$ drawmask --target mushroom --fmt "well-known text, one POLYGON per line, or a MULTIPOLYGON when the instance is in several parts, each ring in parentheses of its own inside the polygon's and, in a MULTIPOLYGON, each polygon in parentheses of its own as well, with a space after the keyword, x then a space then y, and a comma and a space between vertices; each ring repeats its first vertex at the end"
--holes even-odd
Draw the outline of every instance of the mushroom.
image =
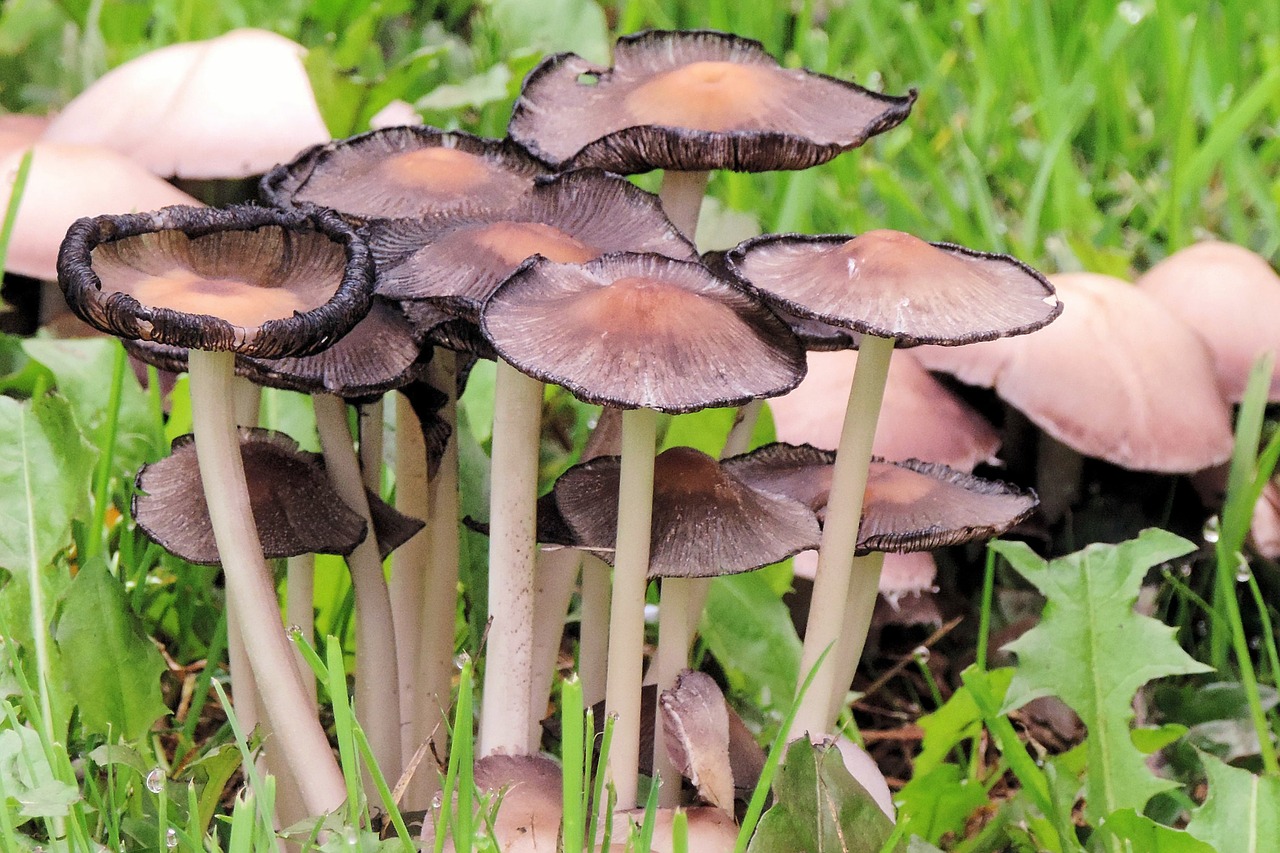
POLYGON ((482 312, 481 329, 499 354, 517 370, 562 386, 583 400, 624 408, 617 536, 606 705, 620 717, 609 770, 621 804, 635 801, 643 630, 642 605, 648 571, 657 411, 683 412, 711 406, 739 404, 755 397, 775 395, 795 386, 802 374, 802 351, 785 325, 759 303, 711 275, 703 266, 655 255, 608 255, 578 266, 536 259, 527 263, 495 291, 482 312))
MULTIPOLYGON (((1280 314, 1280 278, 1263 257, 1243 247, 1224 242, 1207 241, 1179 250, 1154 266, 1137 280, 1136 286, 1148 293, 1205 340, 1212 354, 1220 388, 1230 402, 1241 402, 1251 369, 1258 355, 1269 351, 1280 355, 1280 329, 1274 319, 1280 314)), ((1273 370, 1268 399, 1273 402, 1280 401, 1280 371, 1273 370)))
POLYGON ((705 30, 686 32, 652 31, 621 37, 614 48, 614 66, 605 69, 569 52, 548 57, 528 75, 508 126, 509 135, 541 160, 560 170, 596 166, 625 175, 663 168, 663 205, 678 228, 692 239, 709 170, 722 168, 748 172, 806 168, 825 162, 905 120, 916 96, 892 97, 868 91, 857 84, 799 69, 784 69, 757 41, 705 30))
POLYGON ((819 672, 793 724, 792 735, 826 732, 826 709, 832 704, 834 660, 819 657, 842 636, 857 635, 859 646, 865 638, 878 585, 879 566, 871 563, 852 573, 871 450, 893 346, 938 343, 949 346, 1031 332, 1051 322, 1062 310, 1050 286, 1040 274, 1010 256, 988 254, 944 243, 930 244, 902 232, 881 230, 854 237, 773 235, 745 241, 726 255, 727 266, 755 293, 792 313, 861 332, 858 372, 853 379, 828 508, 829 517, 838 522, 825 525, 800 671, 803 679, 817 666, 819 672), (857 620, 850 624, 843 616, 846 601, 866 602, 857 620))
POLYGON ((214 209, 171 207, 157 212, 81 219, 70 228, 59 257, 59 277, 69 305, 83 320, 110 334, 187 348, 197 453, 231 606, 239 611, 243 643, 271 725, 311 814, 333 810, 345 798, 346 789, 295 665, 251 513, 235 421, 229 407, 235 353, 268 358, 312 354, 337 340, 368 310, 373 273, 366 245, 332 212, 303 216, 261 208, 214 209))

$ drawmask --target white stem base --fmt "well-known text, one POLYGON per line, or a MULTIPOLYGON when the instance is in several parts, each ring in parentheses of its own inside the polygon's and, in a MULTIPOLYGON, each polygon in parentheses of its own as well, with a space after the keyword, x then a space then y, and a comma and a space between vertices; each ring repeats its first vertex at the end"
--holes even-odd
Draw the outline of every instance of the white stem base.
POLYGON ((582 683, 584 706, 589 707, 605 699, 608 650, 609 644, 609 615, 611 591, 611 571, 608 565, 593 554, 584 553, 582 565, 581 598, 582 602, 579 648, 578 674, 582 683))

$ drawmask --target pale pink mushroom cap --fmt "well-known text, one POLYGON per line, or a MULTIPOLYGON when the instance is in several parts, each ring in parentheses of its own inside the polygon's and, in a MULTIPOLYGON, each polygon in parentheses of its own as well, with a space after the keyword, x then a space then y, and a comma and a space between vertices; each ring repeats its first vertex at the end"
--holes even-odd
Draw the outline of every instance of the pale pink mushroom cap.
MULTIPOLYGON (((972 471, 977 464, 992 460, 1001 444, 995 429, 975 411, 925 372, 909 351, 901 351, 892 359, 872 453, 890 460, 918 459, 942 463, 957 470, 972 471)), ((778 440, 792 444, 807 444, 826 449, 837 449, 857 359, 857 351, 808 352, 808 374, 798 387, 789 393, 769 401, 778 440)))
POLYGON ((1226 461, 1232 452, 1230 409, 1218 388, 1208 349, 1198 335, 1146 293, 1117 278, 1089 273, 1067 273, 1050 277, 1065 308, 1058 320, 1033 335, 1001 339, 958 348, 921 347, 914 353, 926 368, 950 373, 966 383, 994 388, 998 395, 1056 440, 1086 456, 1100 458, 1132 470, 1177 473, 1196 471, 1226 461))
MULTIPOLYGON (((197 201, 118 153, 99 147, 41 142, 34 145, 35 152, 11 239, 4 269, 18 274, 45 280, 57 280, 56 262, 59 248, 69 226, 79 218, 111 212, 147 211, 170 205, 199 205, 197 201)), ((26 147, 19 147, 0 154, 0 228, 4 223, 8 200, 26 147)))
POLYGON ((1256 505, 1252 518, 1251 535, 1254 545, 1260 554, 1271 560, 1280 558, 1280 480, 1272 480, 1263 490, 1262 494, 1256 505))
POLYGON ((259 175, 278 163, 290 160, 302 149, 331 139, 322 119, 303 62, 304 48, 291 40, 264 30, 242 29, 205 41, 176 44, 143 55, 112 70, 71 101, 44 133, 46 140, 107 146, 139 162, 155 174, 190 179, 230 179, 259 175))
MULTIPOLYGON (((1203 337, 1212 353, 1220 387, 1229 400, 1236 402, 1242 400, 1252 364, 1266 350, 1280 355, 1280 278, 1263 257, 1243 247, 1223 242, 1209 241, 1196 244, 1175 253, 1159 263, 1137 280, 1137 284, 1203 337)), ((1280 402, 1280 363, 1273 369, 1268 400, 1280 402)))

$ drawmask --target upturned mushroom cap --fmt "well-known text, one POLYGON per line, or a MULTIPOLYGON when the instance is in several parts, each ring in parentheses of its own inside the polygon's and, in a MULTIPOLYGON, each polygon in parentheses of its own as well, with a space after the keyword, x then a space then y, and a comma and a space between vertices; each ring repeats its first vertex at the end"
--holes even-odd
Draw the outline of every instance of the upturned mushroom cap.
MULTIPOLYGON (((476 762, 474 772, 475 785, 480 790, 492 796, 495 803, 501 798, 493 825, 493 840, 503 853, 557 853, 563 808, 561 770, 555 762, 542 756, 514 756, 497 754, 487 756, 476 762)), ((444 846, 444 850, 454 850, 453 842, 450 838, 444 846)))
POLYGON ((155 50, 110 71, 68 104, 45 131, 45 140, 106 146, 136 161, 158 176, 194 179, 242 178, 259 174, 330 136, 320 114, 302 59, 305 49, 285 37, 264 30, 240 29, 210 40, 177 44, 155 50))
POLYGON ((530 73, 516 103, 508 130, 511 137, 556 169, 596 166, 627 175, 653 169, 763 171, 807 168, 829 160, 905 120, 915 96, 895 97, 871 92, 855 84, 803 70, 782 68, 756 41, 711 31, 675 32, 652 31, 623 37, 616 43, 613 68, 602 68, 570 52, 549 57, 530 73))
MULTIPOLYGON (((1203 338, 1211 351, 1220 387, 1229 401, 1238 402, 1242 399, 1253 362, 1264 352, 1280 353, 1280 278, 1265 259, 1244 247, 1224 242, 1207 241, 1180 250, 1157 264, 1137 280, 1137 286, 1153 296, 1167 309, 1203 338)), ((1272 372, 1269 397, 1272 402, 1280 401, 1280 362, 1272 372)))
POLYGON ((531 189, 534 178, 546 173, 546 168, 513 143, 477 137, 460 131, 448 132, 426 127, 412 126, 387 128, 315 146, 288 163, 276 167, 263 178, 260 189, 267 202, 282 207, 313 205, 327 207, 364 219, 414 218, 463 210, 502 210, 512 205, 531 189))
POLYGON ((913 352, 927 369, 948 372, 966 383, 994 388, 998 395, 1053 438, 1080 453, 1131 469, 1180 474, 1217 465, 1230 457, 1232 445, 1229 407, 1218 389, 1209 353, 1201 338, 1147 294, 1121 280, 1097 274, 1069 273, 1054 275, 1052 280, 1066 309, 1059 320, 1037 334, 988 342, 958 349, 926 347, 913 352))
MULTIPOLYGON (((1029 516, 1038 503, 1034 495, 1005 484, 978 478, 942 465, 911 460, 891 463, 874 458, 870 467, 862 518, 858 530, 857 554, 874 551, 897 552, 928 550, 998 536, 1029 516)), ((826 524, 825 511, 835 454, 807 446, 773 444, 724 461, 724 468, 756 489, 791 497, 811 507, 826 524)))
POLYGON ((307 215, 249 206, 225 209, 172 207, 149 213, 79 219, 69 230, 58 257, 59 278, 69 305, 79 317, 107 334, 202 350, 229 350, 251 357, 268 358, 309 355, 332 345, 369 311, 373 271, 367 247, 338 215, 326 210, 307 215))
POLYGON ((527 259, 537 254, 556 262, 579 264, 612 252, 647 252, 689 261, 697 260, 696 250, 667 219, 657 199, 620 177, 592 169, 575 172, 537 183, 519 203, 501 210, 391 222, 372 227, 370 243, 378 269, 377 292, 394 299, 430 301, 468 320, 478 319, 481 304, 527 259))
MULTIPOLYGON (((198 205, 197 201, 123 156, 106 148, 48 142, 36 142, 30 170, 14 225, 5 264, 6 271, 45 280, 56 280, 59 246, 69 227, 80 217, 97 215, 106 210, 148 210, 170 205, 198 205)), ((8 200, 11 195, 21 161, 29 145, 16 145, 0 155, 0 228, 4 228, 8 200)))
POLYGON ((928 243, 904 232, 877 229, 854 237, 839 235, 767 235, 746 241, 726 254, 727 265, 760 297, 794 314, 896 341, 897 347, 924 344, 957 345, 1028 333, 1049 324, 1062 310, 1050 283, 1039 273, 1010 256, 980 252, 945 243, 928 243))
POLYGON ((582 265, 559 264, 540 258, 526 263, 497 289, 485 307, 480 328, 497 352, 516 368, 543 381, 561 385, 585 401, 622 408, 646 407, 675 414, 716 406, 731 406, 783 393, 798 384, 804 371, 803 351, 785 324, 757 300, 716 278, 700 265, 649 254, 607 255, 582 265))
MULTIPOLYGON (((814 513, 796 500, 753 489, 722 468, 716 460, 696 450, 682 447, 669 449, 655 457, 650 577, 709 577, 747 571, 782 560, 803 549, 815 547, 820 535, 814 513)), ((560 513, 582 547, 599 550, 607 561, 616 541, 620 458, 611 456, 594 459, 570 469, 556 483, 553 492, 560 513)))
MULTIPOLYGON (((365 521, 339 498, 328 483, 319 455, 301 451, 295 441, 281 433, 260 429, 241 429, 241 444, 251 507, 267 559, 314 553, 349 555, 366 536, 365 521)), ((192 435, 176 438, 170 456, 142 468, 137 476, 132 515, 145 533, 171 553, 195 564, 214 565, 220 560, 206 503, 192 435)))
MULTIPOLYGON (((365 521, 342 501, 330 484, 320 455, 302 451, 294 440, 283 433, 257 428, 240 428, 241 445, 251 506, 266 559, 282 558, 308 553, 350 554, 366 536, 365 521)), ((174 440, 170 456, 144 466, 136 476, 132 515, 146 534, 170 552, 191 563, 214 566, 220 562, 201 479, 193 437, 187 434, 174 440)), ((421 530, 425 523, 399 513, 376 496, 367 492, 381 556, 385 557, 421 530)))
MULTIPOLYGON (((958 470, 972 471, 977 464, 992 460, 1001 445, 998 433, 985 419, 926 372, 910 352, 902 352, 892 358, 872 453, 892 461, 913 458, 942 463, 958 470)), ((792 392, 769 401, 778 440, 792 444, 807 444, 828 449, 837 448, 857 359, 856 352, 809 352, 807 377, 792 392)))

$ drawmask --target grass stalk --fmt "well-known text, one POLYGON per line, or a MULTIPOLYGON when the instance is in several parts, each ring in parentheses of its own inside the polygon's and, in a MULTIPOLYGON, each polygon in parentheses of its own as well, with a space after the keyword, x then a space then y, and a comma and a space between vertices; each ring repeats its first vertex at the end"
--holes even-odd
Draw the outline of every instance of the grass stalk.
POLYGON ((562 853, 582 853, 585 836, 585 805, 582 795, 585 785, 584 760, 584 714, 582 684, 576 677, 572 675, 561 683, 561 725, 562 793, 563 812, 561 837, 562 853))
POLYGON ((105 422, 98 444, 100 455, 94 476, 94 492, 93 515, 86 538, 86 559, 102 553, 106 542, 105 518, 110 498, 110 482, 113 469, 118 430, 124 375, 128 363, 127 354, 123 347, 117 343, 114 354, 105 422))

